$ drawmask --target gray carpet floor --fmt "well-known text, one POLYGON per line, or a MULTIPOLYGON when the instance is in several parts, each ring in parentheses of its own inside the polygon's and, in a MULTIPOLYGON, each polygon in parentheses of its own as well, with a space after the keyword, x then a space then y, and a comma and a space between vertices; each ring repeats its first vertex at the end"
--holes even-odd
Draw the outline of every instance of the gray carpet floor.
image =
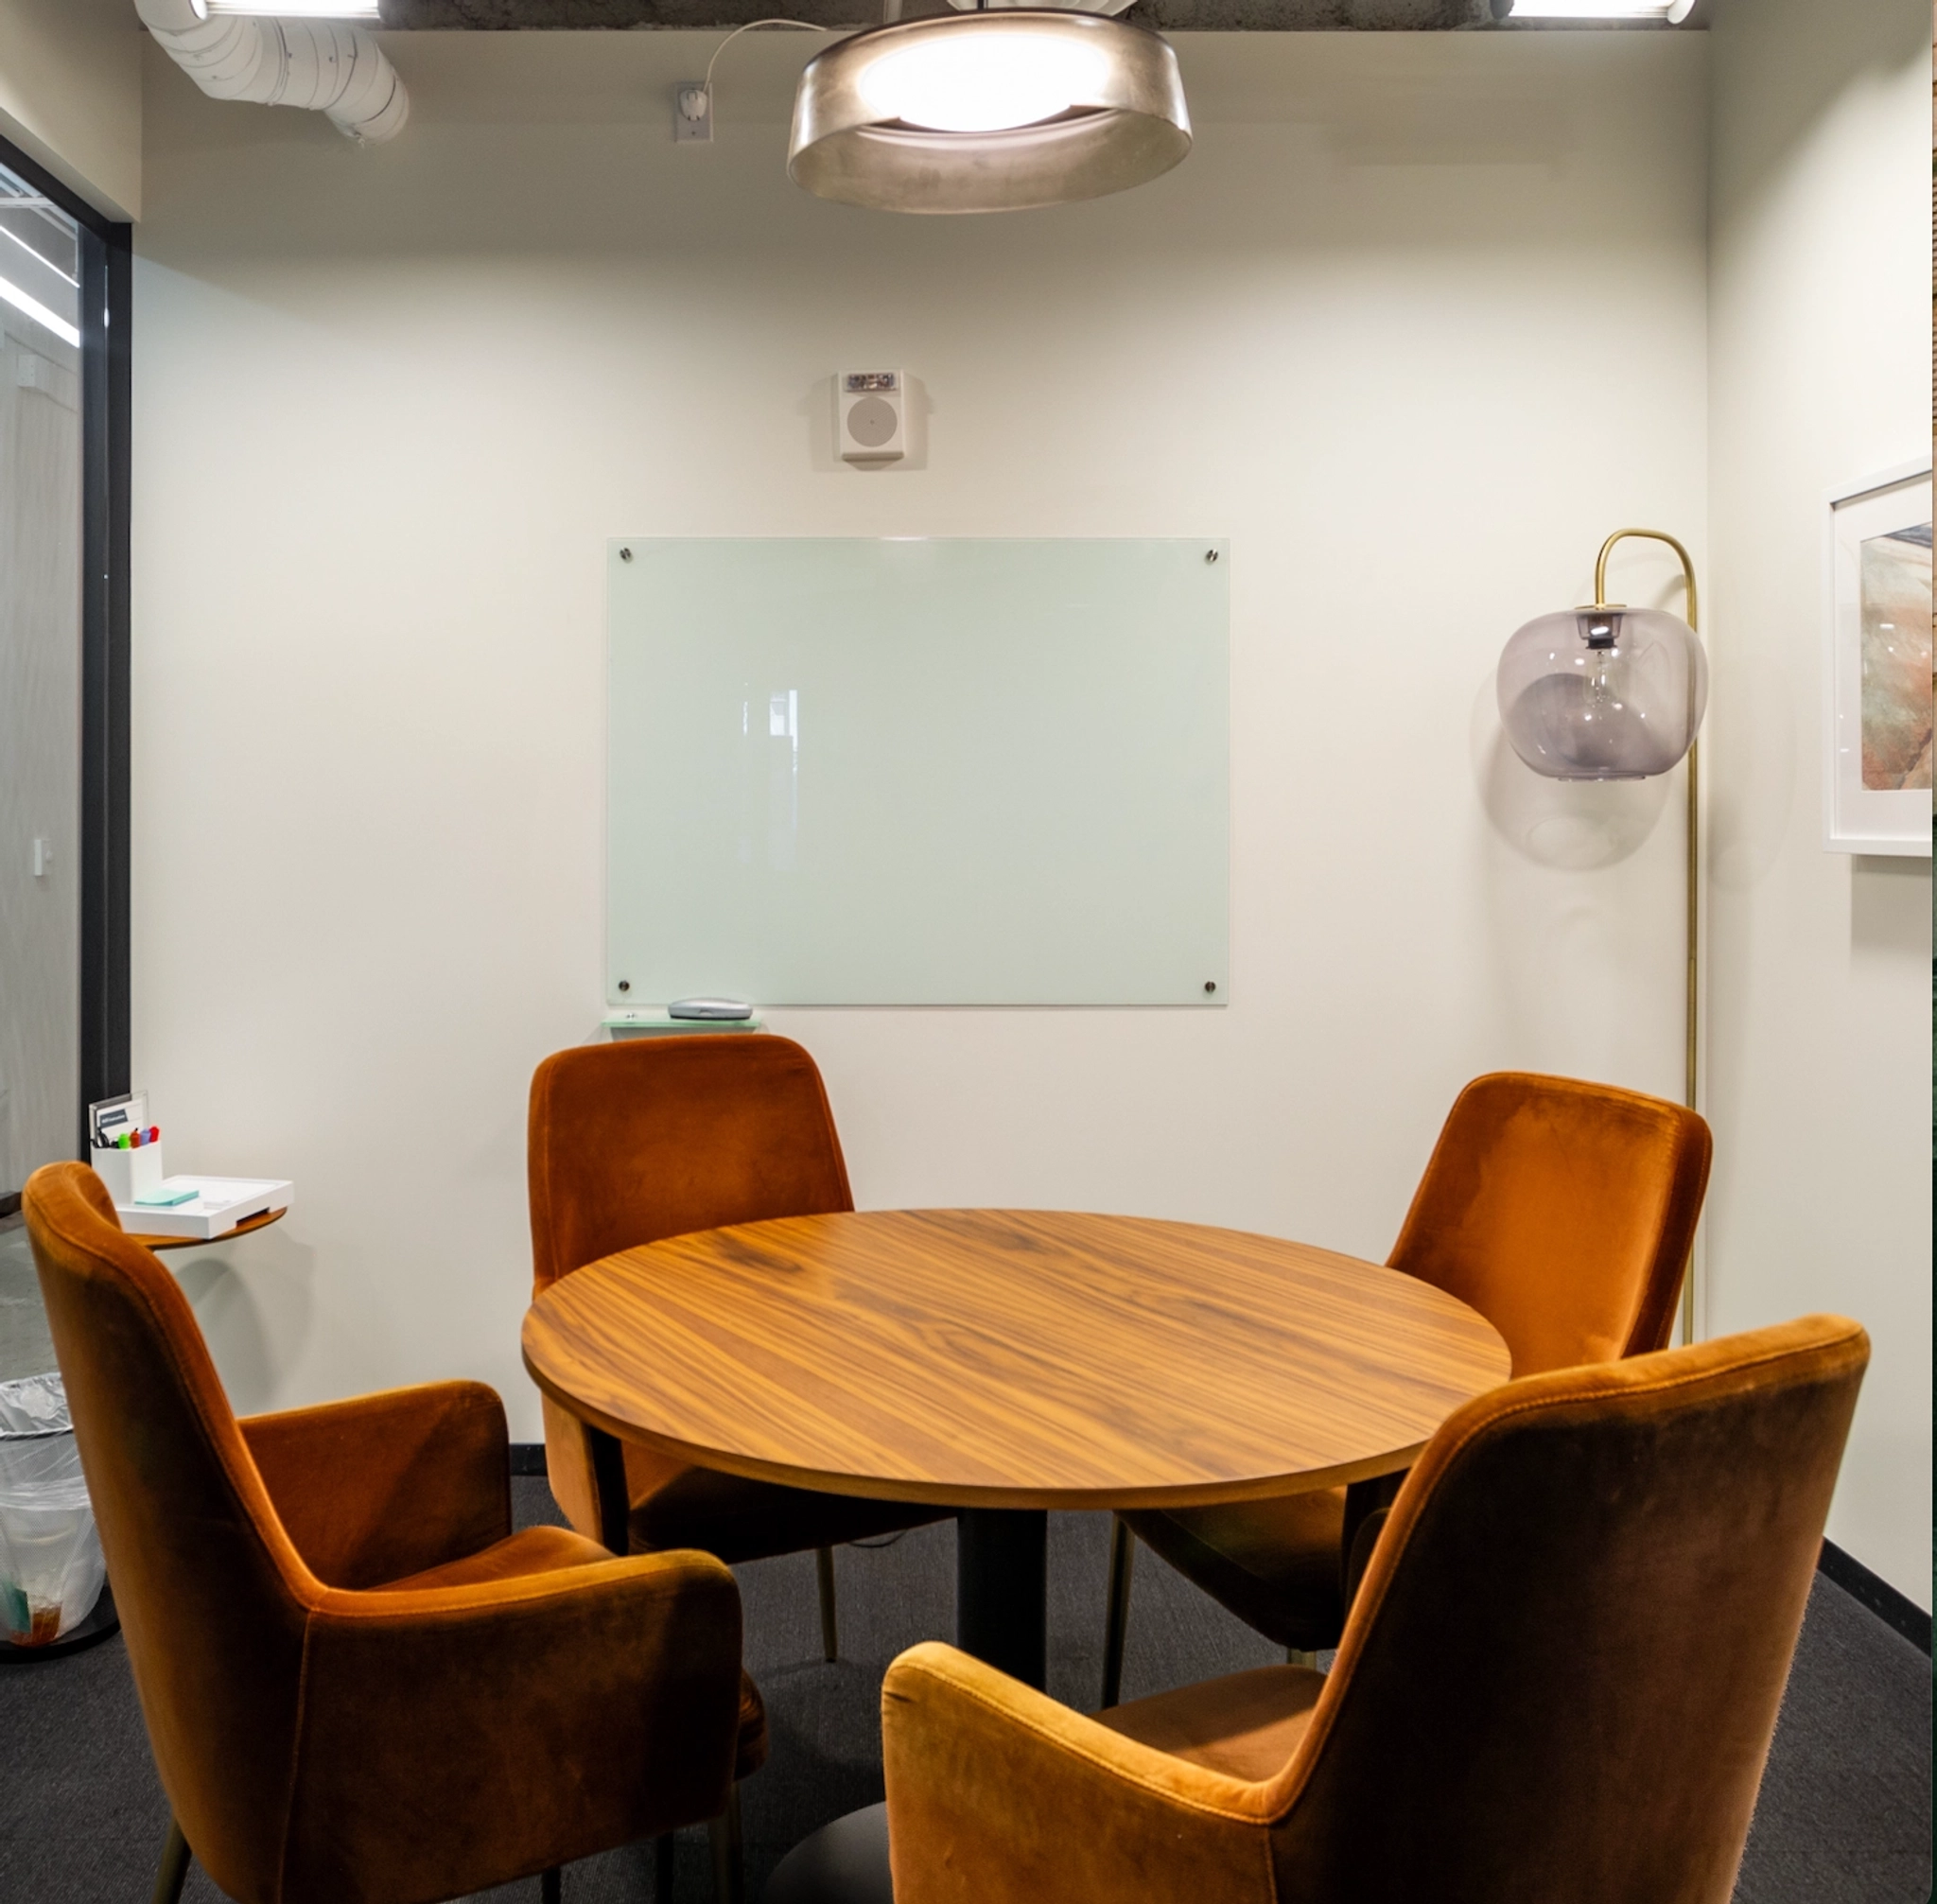
MULTIPOLYGON (((1736 1895, 1746 1904, 1922 1904, 1931 1888, 1931 1675, 1929 1659, 1819 1575, 1736 1895)), ((914 1531, 884 1546, 841 1549, 837 1562, 843 1659, 822 1663, 811 1557, 790 1557, 742 1567, 749 1664, 770 1705, 773 1756, 743 1794, 752 1895, 787 1849, 819 1824, 882 1795, 876 1703, 885 1664, 907 1644, 951 1632, 953 1530, 946 1525, 914 1531)), ((46 1904, 147 1900, 166 1820, 119 1637, 61 1661, 0 1668, 0 1897, 46 1904)), ((1125 1690, 1126 1698, 1271 1660, 1272 1650, 1146 1553, 1138 1570, 1125 1690)), ((1101 1514, 1052 1517, 1049 1691, 1077 1707, 1095 1703, 1108 1527, 1101 1514)), ((576 1864, 565 1876, 567 1904, 641 1904, 653 1895, 650 1848, 641 1846, 576 1864)), ((675 1892, 693 1904, 711 1896, 704 1833, 682 1833, 675 1892)), ((515 1482, 521 1521, 556 1518, 544 1481, 515 1482)), ((536 1880, 488 1893, 495 1904, 536 1904, 536 1880)), ((204 1904, 219 1895, 198 1868, 184 1895, 204 1904)))

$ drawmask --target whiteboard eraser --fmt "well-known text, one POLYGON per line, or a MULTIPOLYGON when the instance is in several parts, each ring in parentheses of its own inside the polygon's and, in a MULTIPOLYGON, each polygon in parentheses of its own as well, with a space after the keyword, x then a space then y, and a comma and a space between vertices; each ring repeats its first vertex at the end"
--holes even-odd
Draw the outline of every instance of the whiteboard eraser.
POLYGON ((668 1006, 668 1016, 672 1019, 707 1022, 727 1022, 748 1020, 754 1015, 751 1004, 722 999, 694 997, 674 1002, 668 1006))

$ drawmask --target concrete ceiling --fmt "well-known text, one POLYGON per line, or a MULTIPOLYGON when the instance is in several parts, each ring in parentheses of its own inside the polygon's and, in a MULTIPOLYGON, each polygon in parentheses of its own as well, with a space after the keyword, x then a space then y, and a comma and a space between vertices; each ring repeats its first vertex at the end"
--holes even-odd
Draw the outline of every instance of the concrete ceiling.
MULTIPOLYGON (((386 28, 505 30, 674 28, 728 27, 773 15, 772 0, 381 0, 382 24, 386 28)), ((1504 0, 1140 0, 1129 18, 1150 26, 1172 31, 1441 30, 1492 26, 1504 0)), ((789 0, 788 14, 825 26, 858 26, 878 23, 882 16, 880 0, 789 0)), ((948 10, 942 0, 909 0, 903 17, 948 10)))

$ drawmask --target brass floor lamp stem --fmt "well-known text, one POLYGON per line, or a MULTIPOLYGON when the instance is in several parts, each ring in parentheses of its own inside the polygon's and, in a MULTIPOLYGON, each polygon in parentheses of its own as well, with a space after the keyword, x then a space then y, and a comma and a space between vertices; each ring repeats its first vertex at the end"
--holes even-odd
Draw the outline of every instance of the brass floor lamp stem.
MULTIPOLYGON (((1690 1109, 1698 1109, 1699 1020, 1699 938, 1700 764, 1699 741, 1691 742, 1687 756, 1685 846, 1685 897, 1684 1102, 1690 1109)), ((1695 1341, 1694 1259, 1691 1245, 1690 1260, 1684 1277, 1681 1308, 1682 1339, 1685 1345, 1695 1341)))
MULTIPOLYGON (((1699 742, 1691 742, 1686 756, 1685 897, 1684 1101, 1690 1109, 1698 1109, 1700 1009, 1699 979, 1700 918, 1700 812, 1699 742)), ((1650 539, 1669 546, 1680 559, 1685 583, 1686 621, 1691 631, 1699 633, 1697 583, 1693 562, 1684 545, 1666 532, 1627 527, 1614 533, 1603 542, 1596 562, 1596 606, 1606 605, 1606 571, 1610 551, 1624 538, 1650 539)), ((1684 1276, 1681 1309, 1682 1340, 1690 1344, 1695 1338, 1693 1252, 1684 1276)))

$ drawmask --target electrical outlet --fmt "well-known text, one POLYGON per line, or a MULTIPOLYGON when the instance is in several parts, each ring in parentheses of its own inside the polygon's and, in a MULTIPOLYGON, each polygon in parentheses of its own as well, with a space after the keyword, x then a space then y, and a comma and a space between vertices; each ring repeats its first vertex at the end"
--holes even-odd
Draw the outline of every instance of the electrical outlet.
POLYGON ((712 98, 705 81, 682 81, 674 87, 673 134, 675 142, 712 142, 713 133, 712 98))

